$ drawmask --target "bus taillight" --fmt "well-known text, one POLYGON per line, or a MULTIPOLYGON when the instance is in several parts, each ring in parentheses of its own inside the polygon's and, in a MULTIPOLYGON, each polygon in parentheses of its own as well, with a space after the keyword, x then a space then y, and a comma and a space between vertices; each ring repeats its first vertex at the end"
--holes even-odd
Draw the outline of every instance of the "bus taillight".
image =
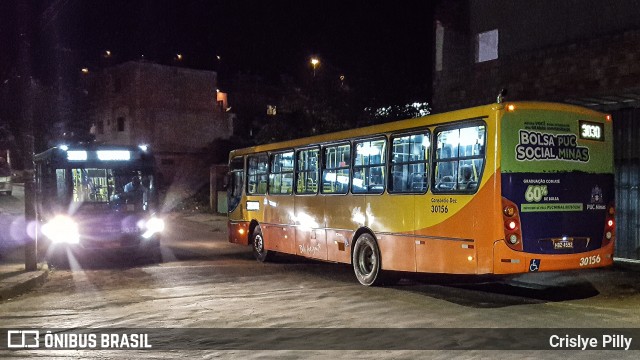
POLYGON ((615 237, 615 209, 613 205, 609 205, 607 212, 607 215, 605 223, 604 236, 602 246, 608 245, 615 237))
POLYGON ((514 250, 521 251, 523 250, 520 219, 516 204, 502 197, 502 208, 505 238, 505 241, 510 248, 514 250))
POLYGON ((503 214, 508 217, 512 217, 515 215, 516 211, 514 206, 508 205, 503 208, 503 214))

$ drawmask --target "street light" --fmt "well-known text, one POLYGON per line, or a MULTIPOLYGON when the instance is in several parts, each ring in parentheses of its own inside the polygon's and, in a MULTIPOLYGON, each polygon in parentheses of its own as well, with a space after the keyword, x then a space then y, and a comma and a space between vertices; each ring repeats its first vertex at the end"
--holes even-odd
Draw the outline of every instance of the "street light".
POLYGON ((320 64, 320 60, 318 58, 314 57, 312 57, 310 61, 311 64, 313 69, 313 75, 315 78, 316 70, 317 66, 320 64))

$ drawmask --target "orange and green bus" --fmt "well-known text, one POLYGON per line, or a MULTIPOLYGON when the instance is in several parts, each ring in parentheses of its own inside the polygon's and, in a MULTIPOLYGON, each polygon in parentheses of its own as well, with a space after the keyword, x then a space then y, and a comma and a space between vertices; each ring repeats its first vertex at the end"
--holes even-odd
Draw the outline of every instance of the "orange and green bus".
POLYGON ((612 124, 610 115, 571 105, 537 102, 494 103, 495 104, 231 151, 229 160, 228 225, 230 242, 251 246, 258 261, 268 261, 274 253, 292 254, 325 261, 352 264, 357 279, 364 285, 378 285, 397 278, 404 272, 460 274, 507 274, 603 267, 612 264, 615 241, 612 124))

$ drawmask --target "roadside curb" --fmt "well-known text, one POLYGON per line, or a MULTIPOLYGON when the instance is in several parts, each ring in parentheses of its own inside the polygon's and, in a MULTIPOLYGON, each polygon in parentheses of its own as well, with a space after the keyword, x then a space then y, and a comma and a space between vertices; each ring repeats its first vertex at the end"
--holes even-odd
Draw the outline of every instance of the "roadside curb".
POLYGON ((620 268, 627 270, 634 271, 639 271, 640 273, 640 260, 629 259, 623 258, 614 257, 614 266, 620 268))
POLYGON ((34 271, 24 272, 8 278, 0 280, 0 303, 25 293, 43 284, 47 279, 49 271, 48 267, 39 264, 38 270, 34 271))

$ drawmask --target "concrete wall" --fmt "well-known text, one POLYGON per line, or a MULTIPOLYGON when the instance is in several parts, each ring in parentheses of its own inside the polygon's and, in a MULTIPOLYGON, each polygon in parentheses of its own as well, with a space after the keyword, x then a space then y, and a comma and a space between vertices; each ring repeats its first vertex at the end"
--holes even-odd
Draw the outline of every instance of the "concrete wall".
POLYGON ((106 70, 95 78, 92 104, 94 124, 102 123, 103 132, 95 134, 98 141, 131 145, 143 143, 149 144, 157 151, 168 151, 197 152, 215 139, 230 137, 233 131, 231 122, 225 112, 216 105, 217 98, 216 87, 217 76, 215 72, 165 66, 143 62, 129 62, 106 70), (118 131, 118 118, 124 118, 125 123, 124 131, 118 131))
POLYGON ((499 91, 505 87, 508 91, 507 100, 538 100, 573 103, 612 113, 614 126, 615 160, 616 171, 617 239, 616 256, 640 259, 640 205, 638 201, 640 182, 640 157, 639 152, 640 124, 640 1, 626 0, 604 2, 592 0, 538 0, 534 1, 514 0, 448 0, 441 3, 435 18, 444 28, 442 70, 434 69, 432 105, 435 113, 494 102, 499 91), (497 28, 499 32, 498 59, 475 64, 475 34, 497 28))
POLYGON ((611 1, 587 0, 470 0, 470 29, 473 34, 494 29, 500 29, 500 56, 508 56, 523 52, 541 49, 621 32, 631 29, 640 28, 640 0, 615 0, 611 1))
POLYGON ((582 42, 578 42, 502 58, 497 60, 474 64, 457 71, 448 70, 435 73, 433 107, 437 112, 493 102, 501 87, 509 90, 508 100, 544 100, 579 103, 581 99, 599 97, 628 95, 629 99, 635 99, 640 90, 640 31, 635 30, 582 42))
POLYGON ((505 0, 453 1, 440 7, 435 19, 441 19, 444 27, 443 62, 443 71, 434 71, 432 104, 435 112, 443 111, 493 102, 501 88, 508 88, 510 100, 539 100, 566 101, 580 104, 579 100, 585 98, 632 94, 637 93, 640 82, 640 7, 639 2, 630 0, 607 2, 606 6, 598 7, 599 1, 513 1, 505 0), (499 30, 499 59, 475 64, 475 33, 496 28, 499 30), (469 8, 465 12, 463 4, 468 4, 469 8), (453 21, 456 16, 463 20, 453 21))
POLYGON ((165 185, 178 186, 185 189, 196 189, 208 180, 208 164, 202 163, 202 153, 204 148, 217 139, 226 139, 233 135, 232 117, 217 105, 217 73, 210 71, 205 71, 166 66, 144 62, 128 62, 105 70, 93 78, 90 94, 91 98, 91 116, 97 141, 112 144, 132 145, 149 144, 156 155, 160 171, 165 185))

